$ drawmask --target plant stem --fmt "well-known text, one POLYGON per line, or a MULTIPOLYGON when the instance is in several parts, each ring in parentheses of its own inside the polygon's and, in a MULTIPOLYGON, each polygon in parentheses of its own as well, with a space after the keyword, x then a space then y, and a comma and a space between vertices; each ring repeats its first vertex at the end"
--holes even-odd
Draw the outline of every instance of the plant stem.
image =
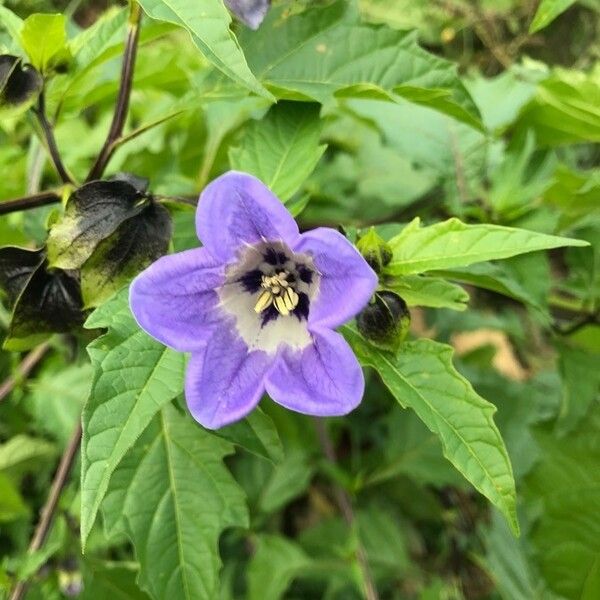
POLYGON ((44 343, 29 352, 18 366, 16 370, 18 374, 8 377, 0 386, 0 401, 2 401, 15 387, 21 381, 27 377, 33 369, 42 359, 48 351, 50 347, 49 343, 44 343))
MULTIPOLYGON (((362 573, 365 597, 368 600, 378 600, 379 596, 371 574, 365 550, 359 539, 357 545, 356 554, 359 566, 362 573)), ((333 491, 336 501, 344 519, 351 529, 355 529, 356 520, 350 496, 340 485, 333 483, 333 491)), ((337 460, 334 447, 323 419, 315 418, 313 419, 319 440, 323 453, 331 463, 336 464, 337 460)))
POLYGON ((44 89, 39 95, 37 107, 34 111, 41 126, 48 151, 56 170, 60 178, 63 183, 73 183, 73 180, 67 171, 62 161, 56 142, 52 126, 48 120, 46 115, 45 96, 44 89))
MULTIPOLYGON (((67 482, 72 465, 77 455, 81 440, 81 421, 79 421, 74 431, 62 456, 58 467, 46 502, 40 513, 40 519, 28 549, 28 553, 32 554, 41 548, 49 535, 61 494, 67 482)), ((17 583, 12 592, 9 600, 20 600, 24 597, 27 587, 27 581, 17 583)))
POLYGON ((53 191, 48 191, 19 198, 0 202, 0 215, 7 214, 18 211, 30 209, 39 207, 55 203, 60 202, 61 196, 53 191))
POLYGON ((131 4, 127 38, 121 72, 119 91, 110 129, 103 146, 97 158, 86 179, 86 182, 100 178, 115 150, 115 143, 120 137, 123 131, 128 112, 134 73, 140 29, 141 9, 136 1, 132 0, 131 4))

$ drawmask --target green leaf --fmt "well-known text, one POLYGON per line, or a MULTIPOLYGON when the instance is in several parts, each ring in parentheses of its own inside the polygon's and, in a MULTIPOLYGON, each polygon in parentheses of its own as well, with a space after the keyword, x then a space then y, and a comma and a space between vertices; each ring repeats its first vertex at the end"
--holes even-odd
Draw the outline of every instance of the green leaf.
POLYGON ((3 473, 0 473, 0 523, 10 522, 25 517, 29 514, 29 508, 23 499, 16 486, 10 478, 3 473))
POLYGON ((111 534, 125 530, 132 539, 140 565, 139 585, 155 599, 172 598, 190 600, 217 598, 219 567, 218 540, 221 530, 231 526, 248 526, 248 519, 243 493, 221 460, 232 451, 232 445, 198 426, 188 415, 181 415, 175 407, 167 404, 159 413, 114 474, 110 492, 103 507, 106 525, 111 534))
POLYGON ((394 252, 394 256, 387 268, 388 272, 395 275, 405 275, 432 270, 466 266, 478 262, 505 258, 534 251, 569 246, 588 246, 587 242, 573 239, 547 235, 530 231, 488 224, 478 225, 468 225, 455 218, 427 227, 420 227, 420 219, 416 218, 389 242, 394 252))
POLYGON ((565 344, 560 344, 557 348, 559 352, 559 362, 558 366, 562 381, 562 401, 557 423, 557 431, 561 434, 571 431, 587 413, 593 403, 600 401, 600 371, 597 367, 600 363, 600 354, 582 350, 565 344))
POLYGON ((556 70, 550 77, 538 85, 535 98, 524 107, 515 125, 518 130, 534 130, 538 146, 553 146, 576 143, 600 143, 600 71, 596 70, 589 73, 576 71, 556 70))
POLYGON ((290 199, 312 172, 326 149, 326 145, 319 144, 322 125, 319 116, 320 107, 314 104, 281 102, 272 107, 263 120, 251 122, 247 127, 240 146, 229 149, 230 166, 234 169, 251 173, 260 179, 284 202, 290 199))
POLYGON ((94 370, 91 393, 83 413, 82 463, 81 486, 81 538, 84 546, 96 518, 99 507, 107 491, 112 473, 158 411, 182 391, 185 359, 183 354, 171 350, 154 341, 137 326, 128 306, 128 289, 124 290, 93 313, 86 323, 88 329, 108 327, 108 332, 90 344, 88 350, 94 370))
POLYGON ((483 262, 464 267, 456 267, 433 272, 437 275, 498 293, 533 307, 541 314, 545 314, 546 310, 532 291, 526 288, 522 284, 504 264, 483 262))
POLYGON ((251 453, 277 463, 283 459, 283 449, 278 432, 271 418, 257 407, 246 418, 233 424, 215 431, 215 434, 237 445, 251 453))
POLYGON ((404 299, 408 306, 421 306, 437 308, 448 308, 454 310, 462 311, 466 309, 469 299, 469 295, 462 287, 436 277, 427 277, 411 275, 385 282, 385 288, 394 291, 404 299))
POLYGON ((315 6, 295 15, 284 6, 273 8, 257 32, 244 32, 240 38, 251 68, 261 81, 279 97, 300 100, 310 99, 325 103, 336 97, 354 97, 393 100, 399 97, 436 109, 480 128, 478 110, 457 75, 455 65, 428 52, 419 47, 416 33, 395 30, 384 26, 372 26, 359 22, 357 12, 344 1, 339 1, 325 7, 315 6))
POLYGON ((172 23, 186 29, 190 34, 194 43, 209 61, 226 75, 257 94, 271 100, 272 96, 257 80, 248 66, 247 62, 234 34, 230 29, 231 18, 221 0, 140 0, 140 4, 145 12, 153 19, 172 23))
POLYGON ((78 596, 79 600, 148 600, 148 596, 138 588, 135 581, 139 571, 124 564, 114 563, 105 565, 96 561, 86 561, 84 565, 83 590, 78 596))
POLYGON ((66 204, 64 215, 51 227, 47 242, 48 260, 51 266, 67 269, 79 268, 91 255, 100 242, 110 236, 126 220, 140 213, 145 207, 144 194, 126 181, 94 181, 84 185, 71 194, 66 204))
POLYGON ((24 22, 21 37, 22 46, 29 56, 31 64, 41 72, 45 74, 69 60, 70 56, 67 46, 66 29, 66 20, 63 14, 31 14, 24 22))
POLYGON ((296 543, 279 536, 263 534, 255 540, 256 550, 251 560, 247 571, 248 591, 248 600, 279 600, 283 595, 294 578, 314 562, 296 543))
POLYGON ((344 327, 344 334, 351 344, 361 363, 377 370, 390 391, 402 406, 412 408, 432 432, 439 436, 445 456, 465 477, 471 484, 501 510, 515 533, 519 531, 515 503, 516 499, 515 486, 511 464, 503 441, 493 420, 495 407, 475 393, 469 382, 460 375, 452 365, 453 349, 449 346, 425 339, 405 343, 397 356, 377 349, 370 345, 352 328, 344 327))
POLYGON ((83 301, 86 308, 98 306, 110 297, 142 270, 167 252, 172 230, 169 212, 162 206, 151 200, 141 212, 123 222, 113 234, 99 243, 92 255, 81 268, 81 286, 83 301))
POLYGON ((541 450, 541 460, 527 479, 526 493, 536 512, 540 516, 531 537, 542 573, 552 590, 562 597, 572 600, 592 600, 597 597, 600 586, 600 502, 600 412, 597 405, 579 427, 559 442, 548 430, 539 432, 536 438, 541 450))
POLYGON ((21 32, 23 28, 23 20, 10 10, 4 6, 0 4, 0 30, 5 28, 13 42, 13 46, 9 49, 14 52, 19 52, 21 49, 21 32))
POLYGON ((44 370, 42 374, 29 383, 30 392, 24 402, 28 411, 32 416, 36 426, 57 440, 65 447, 81 414, 82 407, 89 394, 93 370, 89 363, 78 365, 61 365, 60 370, 56 370, 56 365, 50 362, 49 368, 44 370))
POLYGON ((273 512, 281 508, 288 502, 305 491, 313 477, 314 466, 305 452, 297 450, 287 452, 283 460, 276 464, 270 475, 261 490, 258 504, 260 509, 267 513, 273 512))
POLYGON ((21 434, 13 437, 0 446, 0 471, 19 472, 31 467, 31 463, 35 463, 55 456, 55 446, 47 441, 21 434))
POLYGON ((493 511, 491 517, 491 526, 484 531, 484 539, 487 551, 485 558, 480 560, 488 575, 497 587, 501 597, 510 600, 529 600, 546 598, 541 589, 543 582, 540 577, 535 577, 526 553, 526 542, 513 536, 509 528, 498 511, 493 511))
POLYGON ((534 33, 546 27, 562 13, 575 3, 576 0, 541 0, 533 19, 529 28, 529 34, 534 33))

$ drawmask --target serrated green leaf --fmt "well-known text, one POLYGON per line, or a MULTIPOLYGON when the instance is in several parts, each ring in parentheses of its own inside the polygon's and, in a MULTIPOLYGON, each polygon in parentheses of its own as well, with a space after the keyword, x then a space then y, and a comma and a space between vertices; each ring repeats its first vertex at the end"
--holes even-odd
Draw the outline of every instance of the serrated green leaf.
POLYGON ((230 165, 234 169, 251 173, 260 179, 284 202, 291 198, 314 169, 327 146, 319 144, 322 125, 319 117, 320 107, 314 104, 281 102, 271 108, 263 120, 251 122, 247 127, 240 146, 230 149, 229 154, 230 165))
POLYGON ((533 19, 529 28, 529 34, 534 33, 546 27, 563 12, 567 10, 570 6, 574 4, 576 0, 541 0, 533 19))
POLYGON ((600 586, 600 522, 597 517, 600 512, 600 437, 598 433, 600 426, 600 412, 596 405, 581 426, 559 441, 547 430, 539 432, 536 438, 541 450, 541 460, 527 479, 526 493, 540 516, 533 530, 531 538, 542 573, 553 591, 570 600, 593 600, 597 597, 600 586))
POLYGON ((66 28, 66 20, 63 14, 32 14, 24 21, 21 33, 21 41, 24 49, 28 54, 31 64, 41 72, 46 73, 62 62, 69 59, 70 55, 67 47, 66 28))
POLYGON ((116 471, 103 510, 108 530, 113 534, 124 530, 131 537, 140 565, 139 585, 155 599, 174 598, 185 600, 211 599, 218 597, 218 574, 221 563, 218 552, 218 538, 224 528, 232 526, 248 526, 248 518, 243 493, 222 462, 223 457, 232 452, 232 445, 198 426, 189 416, 180 414, 174 406, 166 405, 159 413, 116 471))
POLYGON ((128 289, 124 290, 93 313, 86 323, 88 329, 107 327, 109 331, 87 347, 95 371, 90 396, 83 412, 81 492, 82 499, 81 518, 81 538, 84 546, 95 520, 100 505, 107 491, 112 473, 158 411, 182 391, 185 361, 184 355, 162 346, 140 330, 131 314, 128 304, 128 289))
POLYGON ((468 381, 459 374, 452 364, 453 349, 449 346, 426 339, 405 343, 396 356, 379 350, 368 344, 353 328, 345 326, 344 333, 362 364, 376 369, 390 391, 402 406, 412 408, 432 432, 439 436, 445 456, 465 477, 471 484, 501 510, 515 533, 519 531, 515 504, 516 500, 515 485, 511 464, 503 441, 493 419, 495 407, 477 394, 468 381))
POLYGON ((569 246, 588 246, 586 241, 548 235, 525 230, 487 224, 477 225, 468 225, 455 218, 426 227, 420 227, 420 221, 417 217, 397 235, 388 241, 394 252, 393 259, 387 268, 388 272, 395 275, 405 275, 435 270, 466 266, 474 263, 505 258, 534 251, 569 246))
POLYGON ((226 75, 259 95, 272 100, 272 96, 257 80, 248 66, 244 54, 239 45, 235 36, 229 27, 232 19, 221 0, 198 0, 194 2, 187 0, 140 0, 140 4, 145 12, 153 19, 169 22, 184 28, 189 32, 194 43, 209 61, 226 75))
POLYGON ((393 291, 402 297, 408 306, 421 306, 437 308, 447 308, 462 311, 466 309, 469 299, 469 295, 464 288, 437 277, 425 277, 413 275, 414 276, 405 276, 398 279, 385 282, 385 288, 393 291))
POLYGON ((392 100, 400 96, 443 112, 480 128, 478 110, 457 75, 455 65, 424 50, 418 46, 416 33, 395 30, 384 26, 373 26, 359 22, 357 13, 342 0, 325 7, 314 6, 295 16, 284 6, 272 9, 258 31, 251 33, 244 32, 240 38, 251 68, 265 85, 281 98, 302 100, 311 99, 324 103, 336 97, 353 97, 392 100))

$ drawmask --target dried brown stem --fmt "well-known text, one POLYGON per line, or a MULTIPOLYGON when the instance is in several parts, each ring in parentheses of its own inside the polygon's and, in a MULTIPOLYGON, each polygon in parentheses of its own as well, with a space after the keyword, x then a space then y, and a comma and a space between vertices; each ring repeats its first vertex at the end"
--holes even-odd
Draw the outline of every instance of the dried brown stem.
POLYGON ((0 202, 0 215, 8 214, 13 212, 35 208, 59 202, 61 199, 60 195, 53 191, 49 191, 0 202))
POLYGON ((54 135, 52 124, 48 120, 46 113, 45 98, 45 93, 43 89, 39 96, 37 107, 34 111, 39 121, 50 157, 60 178, 63 183, 73 183, 73 180, 67 171, 62 161, 54 135))
POLYGON ((133 80, 139 38, 141 15, 141 10, 136 1, 132 0, 131 5, 128 31, 121 73, 119 91, 110 129, 103 146, 85 181, 95 180, 101 177, 117 146, 116 143, 123 131, 128 112, 133 80))
MULTIPOLYGON (((368 600, 378 600, 379 598, 377 590, 373 580, 368 562, 366 553, 359 539, 357 546, 356 554, 363 580, 365 597, 368 600)), ((356 520, 350 497, 346 490, 337 484, 333 484, 333 491, 336 502, 345 521, 351 528, 355 527, 356 520)), ((315 418, 314 420, 315 426, 321 447, 324 455, 331 463, 336 464, 337 459, 334 447, 323 419, 315 418)))
MULTIPOLYGON (((82 428, 79 421, 62 456, 58 467, 46 502, 40 513, 40 519, 29 547, 28 551, 30 554, 35 552, 41 548, 49 535, 61 494, 68 480, 69 474, 74 461, 77 455, 81 440, 82 428)), ((12 592, 9 600, 21 600, 25 595, 27 588, 27 582, 23 581, 17 583, 12 592)))
POLYGON ((28 353, 23 360, 18 366, 16 370, 18 374, 8 377, 0 386, 0 401, 7 397, 10 393, 23 379, 27 378, 30 373, 42 359, 48 351, 50 347, 48 343, 43 343, 28 353))

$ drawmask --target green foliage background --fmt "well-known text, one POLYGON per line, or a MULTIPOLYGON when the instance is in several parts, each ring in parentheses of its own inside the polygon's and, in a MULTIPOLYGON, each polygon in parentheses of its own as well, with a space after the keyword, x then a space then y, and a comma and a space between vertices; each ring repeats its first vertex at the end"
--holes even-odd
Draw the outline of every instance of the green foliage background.
POLYGON ((106 138, 117 97, 129 11, 124 2, 7 0, 0 4, 0 53, 21 57, 43 74, 46 109, 71 183, 57 178, 33 104, 0 108, 0 246, 47 247, 46 263, 36 254, 27 276, 38 287, 15 302, 8 284, 0 309, 0 385, 10 393, 0 393, 0 596, 26 580, 29 598, 57 599, 72 591, 82 598, 222 599, 350 599, 368 596, 371 579, 381 599, 596 599, 600 597, 600 54, 598 4, 590 0, 362 0, 276 1, 257 32, 233 20, 221 0, 139 0, 142 17, 129 114, 104 178, 123 172, 147 179, 152 199, 139 203, 135 191, 108 215, 87 213, 71 193, 84 181, 106 138), (372 226, 389 244, 394 256, 381 275, 381 287, 400 294, 412 311, 412 332, 397 354, 371 344, 352 323, 341 329, 366 370, 367 390, 361 406, 349 416, 320 423, 277 407, 267 397, 249 418, 216 432, 205 431, 187 414, 181 392, 186 357, 156 343, 137 327, 127 305, 127 281, 158 254, 196 246, 192 204, 208 181, 231 168, 256 174, 277 194, 304 227, 339 225, 353 242, 372 226), (59 501, 49 538, 39 551, 27 550, 57 467, 81 416, 84 425, 80 451, 59 501), (65 277, 76 279, 82 290, 80 321, 52 336, 49 305, 36 299, 65 277), (2 214, 2 203, 48 190, 56 194, 53 205, 2 214), (120 253, 124 238, 135 239, 135 253, 120 253), (339 496, 351 499, 350 516, 339 496), (167 209, 174 228, 163 227, 167 209))

